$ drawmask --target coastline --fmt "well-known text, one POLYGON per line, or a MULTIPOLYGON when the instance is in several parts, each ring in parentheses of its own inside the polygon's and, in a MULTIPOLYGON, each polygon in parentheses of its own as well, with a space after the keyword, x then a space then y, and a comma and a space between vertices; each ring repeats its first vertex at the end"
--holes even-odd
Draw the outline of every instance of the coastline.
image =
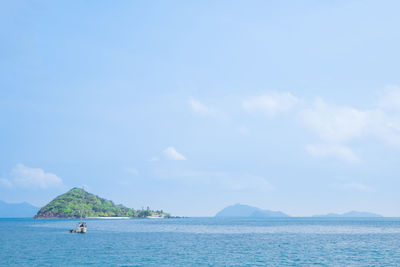
MULTIPOLYGON (((146 217, 85 217, 81 219, 160 219, 177 218, 181 218, 179 217, 161 217, 153 216, 150 216, 146 217)), ((80 218, 70 217, 33 217, 33 219, 78 219, 80 218)))
POLYGON ((136 217, 85 217, 87 218, 83 218, 86 219, 131 219, 136 217))

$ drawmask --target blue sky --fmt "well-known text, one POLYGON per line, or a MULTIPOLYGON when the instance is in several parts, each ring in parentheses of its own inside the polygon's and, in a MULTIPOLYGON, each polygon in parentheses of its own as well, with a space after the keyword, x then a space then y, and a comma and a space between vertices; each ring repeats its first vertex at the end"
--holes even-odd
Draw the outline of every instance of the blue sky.
POLYGON ((376 212, 388 216, 400 216, 399 174, 400 158, 400 79, 398 68, 400 60, 399 1, 151 1, 2 1, 0 5, 0 187, 0 199, 10 202, 26 201, 40 206, 74 186, 84 186, 91 192, 134 208, 149 207, 170 211, 174 215, 209 216, 228 205, 242 203, 299 216, 356 210, 376 212))

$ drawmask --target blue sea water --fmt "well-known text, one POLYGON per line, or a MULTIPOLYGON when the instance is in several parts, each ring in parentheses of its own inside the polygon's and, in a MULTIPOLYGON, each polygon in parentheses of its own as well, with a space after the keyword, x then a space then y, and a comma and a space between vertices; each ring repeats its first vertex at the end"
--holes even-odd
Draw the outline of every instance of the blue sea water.
POLYGON ((181 219, 129 219, 123 220, 97 219, 87 220, 89 231, 85 234, 72 234, 67 231, 74 228, 77 221, 69 220, 0 219, 0 266, 7 266, 311 266, 400 266, 400 218, 344 219, 331 218, 327 219, 307 218, 262 219, 204 218, 183 218, 181 219))

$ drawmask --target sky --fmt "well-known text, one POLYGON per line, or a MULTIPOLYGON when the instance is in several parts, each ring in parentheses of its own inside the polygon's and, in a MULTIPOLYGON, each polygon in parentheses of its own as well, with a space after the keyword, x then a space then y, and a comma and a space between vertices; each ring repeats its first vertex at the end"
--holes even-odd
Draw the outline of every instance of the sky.
POLYGON ((71 1, 0 1, 0 199, 12 203, 26 201, 39 207, 73 187, 84 187, 89 192, 136 209, 149 206, 183 216, 212 216, 226 206, 239 203, 271 210, 279 210, 295 217, 354 210, 374 212, 387 216, 400 216, 400 80, 399 65, 400 30, 399 1, 337 0, 323 1, 71 1))

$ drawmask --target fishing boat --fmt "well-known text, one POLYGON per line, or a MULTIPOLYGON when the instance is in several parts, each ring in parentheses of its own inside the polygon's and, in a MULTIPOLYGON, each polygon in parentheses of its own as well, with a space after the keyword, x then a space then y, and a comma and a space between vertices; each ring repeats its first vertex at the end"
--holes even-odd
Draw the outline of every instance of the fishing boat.
POLYGON ((80 214, 80 221, 74 230, 70 230, 71 233, 86 233, 87 227, 87 223, 82 220, 83 208, 84 193, 84 189, 82 187, 83 195, 81 201, 81 208, 79 212, 80 214))

